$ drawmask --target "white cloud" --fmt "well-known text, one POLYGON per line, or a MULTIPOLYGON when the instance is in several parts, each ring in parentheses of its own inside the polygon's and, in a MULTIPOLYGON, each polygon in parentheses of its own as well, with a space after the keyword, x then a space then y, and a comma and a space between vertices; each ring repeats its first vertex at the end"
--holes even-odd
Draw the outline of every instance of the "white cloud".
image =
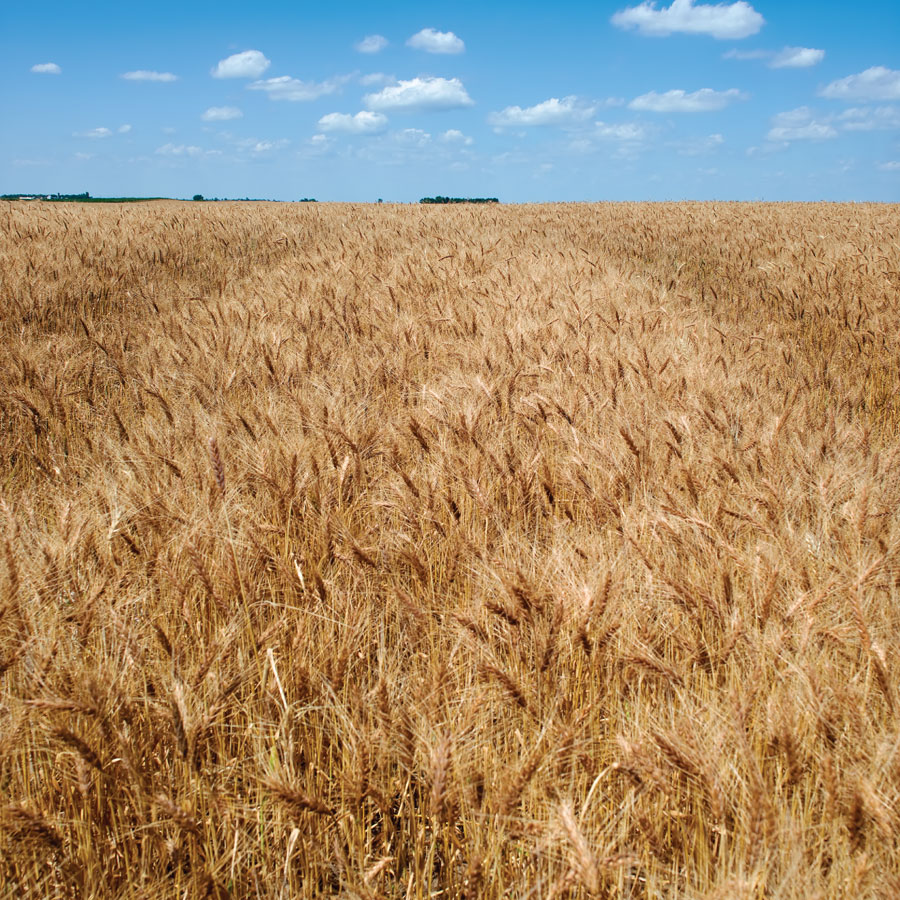
POLYGON ((129 133, 132 129, 132 124, 121 124, 117 130, 118 134, 125 134, 129 133))
POLYGON ((46 63, 36 64, 31 67, 30 71, 33 73, 59 75, 62 71, 61 67, 55 63, 50 62, 46 63))
POLYGON ((458 161, 459 154, 443 141, 424 130, 417 128, 406 128, 398 130, 391 130, 355 145, 351 151, 354 158, 379 166, 399 168, 415 164, 430 166, 435 170, 449 168, 454 161, 458 161))
POLYGON ((73 136, 92 139, 101 139, 106 138, 112 135, 112 131, 106 127, 99 127, 83 132, 76 132, 73 136))
POLYGON ((807 68, 818 64, 825 58, 825 51, 820 49, 799 47, 785 47, 779 52, 761 49, 746 51, 734 49, 728 51, 722 55, 722 59, 732 59, 744 61, 767 59, 769 68, 807 68))
POLYGON ((419 148, 423 148, 431 142, 431 134, 421 129, 413 128, 408 128, 396 133, 392 137, 394 142, 408 147, 419 148))
POLYGON ((846 110, 834 119, 842 130, 847 131, 867 132, 867 131, 900 129, 900 108, 893 106, 885 106, 883 107, 854 107, 846 110))
POLYGON ((773 141, 822 140, 830 139, 837 136, 837 132, 831 125, 814 121, 802 126, 778 126, 771 128, 767 135, 768 140, 773 141))
POLYGON ((807 68, 818 64, 825 58, 825 51, 820 49, 797 47, 786 47, 774 56, 769 64, 769 68, 807 68))
POLYGON ((259 154, 281 149, 289 145, 290 141, 287 139, 281 139, 274 141, 257 141, 252 139, 239 144, 242 148, 248 150, 252 153, 259 154))
POLYGON ((822 114, 805 106, 775 115, 771 121, 772 126, 767 136, 770 141, 784 143, 800 140, 825 140, 835 138, 841 133, 863 132, 896 130, 900 129, 900 108, 893 106, 848 108, 839 114, 822 114))
POLYGON ((900 161, 888 161, 878 165, 879 170, 892 172, 896 171, 900 171, 900 161))
POLYGON ((622 142, 641 142, 647 137, 647 129, 636 123, 608 124, 598 120, 595 124, 594 134, 597 138, 622 142))
POLYGON ((747 99, 747 95, 737 89, 718 91, 709 88, 705 88, 688 94, 683 90, 671 90, 662 94, 652 91, 636 98, 629 103, 629 109, 666 113, 677 112, 704 112, 721 110, 734 101, 747 99))
POLYGON ((401 80, 396 85, 386 86, 381 92, 365 95, 364 100, 366 106, 375 111, 411 111, 456 109, 475 105, 458 78, 447 79, 438 77, 417 78, 409 80, 401 80))
POLYGON ((565 145, 569 152, 578 155, 594 155, 602 147, 605 155, 618 159, 633 159, 647 147, 649 140, 657 130, 655 127, 633 122, 609 123, 602 121, 595 121, 590 129, 576 132, 574 137, 565 145), (608 145, 615 145, 612 151, 608 150, 608 145))
POLYGON ((465 146, 471 146, 474 142, 473 138, 469 137, 459 130, 455 129, 449 129, 440 135, 440 140, 445 143, 454 144, 461 144, 465 146))
POLYGON ((331 133, 337 132, 351 134, 374 134, 382 131, 386 128, 388 121, 387 117, 380 113, 368 111, 361 111, 354 115, 341 113, 332 113, 322 116, 318 122, 319 131, 331 133))
POLYGON ((557 125, 562 126, 579 124, 591 118, 597 110, 596 105, 587 104, 574 96, 567 96, 561 100, 552 98, 530 107, 510 106, 499 112, 492 113, 488 118, 489 123, 498 128, 507 127, 557 125))
POLYGON ((121 77, 126 80, 135 81, 145 81, 166 83, 170 83, 178 80, 178 76, 169 72, 160 72, 148 70, 136 70, 128 72, 122 74, 121 77))
POLYGON ((900 100, 900 71, 878 66, 874 66, 860 73, 831 82, 820 92, 821 96, 832 99, 859 100, 900 100))
POLYGON ((354 45, 357 52, 368 54, 374 54, 379 52, 388 46, 388 41, 384 36, 377 34, 373 34, 365 37, 354 45))
POLYGON ((210 107, 201 115, 201 119, 208 122, 227 121, 242 118, 243 114, 239 108, 230 106, 222 107, 210 107))
POLYGON ((250 83, 247 89, 264 91, 273 100, 278 100, 294 102, 309 102, 336 93, 348 80, 347 76, 333 78, 323 82, 305 82, 289 76, 280 76, 250 83))
POLYGON ((768 140, 778 142, 788 142, 802 140, 825 140, 834 138, 838 136, 838 131, 826 120, 817 120, 809 107, 804 106, 796 109, 778 114, 772 118, 772 126, 767 135, 768 140))
POLYGON ((155 153, 159 155, 177 157, 185 157, 196 158, 205 156, 220 155, 222 151, 214 150, 205 150, 197 146, 189 145, 168 143, 156 149, 155 153))
POLYGON ((732 49, 722 54, 722 59, 733 59, 741 61, 747 61, 770 58, 772 55, 771 51, 761 49, 745 51, 736 49, 732 49))
POLYGON ((425 28, 409 38, 405 44, 410 47, 434 54, 458 54, 464 52, 465 48, 464 42, 452 32, 440 32, 432 28, 425 28))
POLYGON ((228 57, 219 61, 211 71, 211 75, 216 78, 259 78, 270 66, 270 61, 259 50, 246 50, 228 57))
POLYGON ((636 29, 642 34, 652 36, 667 36, 674 33, 703 34, 719 39, 740 39, 758 33, 765 23, 764 18, 749 4, 743 0, 731 3, 707 4, 695 4, 693 0, 674 0, 670 6, 658 9, 656 3, 648 0, 635 7, 629 7, 614 14, 611 19, 612 24, 623 29, 636 29))

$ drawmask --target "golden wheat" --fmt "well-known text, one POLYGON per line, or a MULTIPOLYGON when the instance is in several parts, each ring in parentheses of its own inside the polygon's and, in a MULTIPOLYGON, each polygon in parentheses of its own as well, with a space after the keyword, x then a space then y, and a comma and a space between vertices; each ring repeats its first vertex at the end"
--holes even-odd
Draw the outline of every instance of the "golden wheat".
POLYGON ((165 203, 119 207, 5 204, 0 235, 0 597, 0 881, 30 896, 471 898, 532 897, 798 898, 890 897, 900 889, 900 252, 898 208, 878 205, 604 205, 447 208, 165 203))

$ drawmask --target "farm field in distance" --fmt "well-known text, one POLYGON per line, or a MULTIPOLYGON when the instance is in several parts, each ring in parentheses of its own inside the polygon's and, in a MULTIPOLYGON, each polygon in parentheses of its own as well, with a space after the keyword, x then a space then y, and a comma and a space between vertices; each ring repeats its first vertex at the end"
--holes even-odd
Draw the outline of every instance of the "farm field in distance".
POLYGON ((900 206, 871 204, 625 204, 450 207, 330 204, 164 203, 132 205, 0 204, 0 882, 22 897, 638 898, 766 900, 900 897, 900 206))

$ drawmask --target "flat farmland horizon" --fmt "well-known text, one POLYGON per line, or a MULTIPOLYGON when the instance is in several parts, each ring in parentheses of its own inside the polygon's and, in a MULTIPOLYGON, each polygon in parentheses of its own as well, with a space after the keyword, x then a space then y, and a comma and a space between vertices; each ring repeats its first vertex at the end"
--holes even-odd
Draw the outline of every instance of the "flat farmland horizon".
POLYGON ((429 205, 156 202, 118 205, 3 203, 0 217, 0 882, 30 897, 642 898, 888 898, 900 891, 900 208, 893 204, 675 203, 429 205))

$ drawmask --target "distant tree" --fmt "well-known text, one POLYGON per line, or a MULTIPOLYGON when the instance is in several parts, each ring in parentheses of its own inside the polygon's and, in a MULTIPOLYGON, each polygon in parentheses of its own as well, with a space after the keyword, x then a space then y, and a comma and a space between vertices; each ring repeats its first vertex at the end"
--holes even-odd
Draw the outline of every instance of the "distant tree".
POLYGON ((203 201, 204 199, 203 195, 201 194, 196 194, 192 197, 193 201, 203 201))

